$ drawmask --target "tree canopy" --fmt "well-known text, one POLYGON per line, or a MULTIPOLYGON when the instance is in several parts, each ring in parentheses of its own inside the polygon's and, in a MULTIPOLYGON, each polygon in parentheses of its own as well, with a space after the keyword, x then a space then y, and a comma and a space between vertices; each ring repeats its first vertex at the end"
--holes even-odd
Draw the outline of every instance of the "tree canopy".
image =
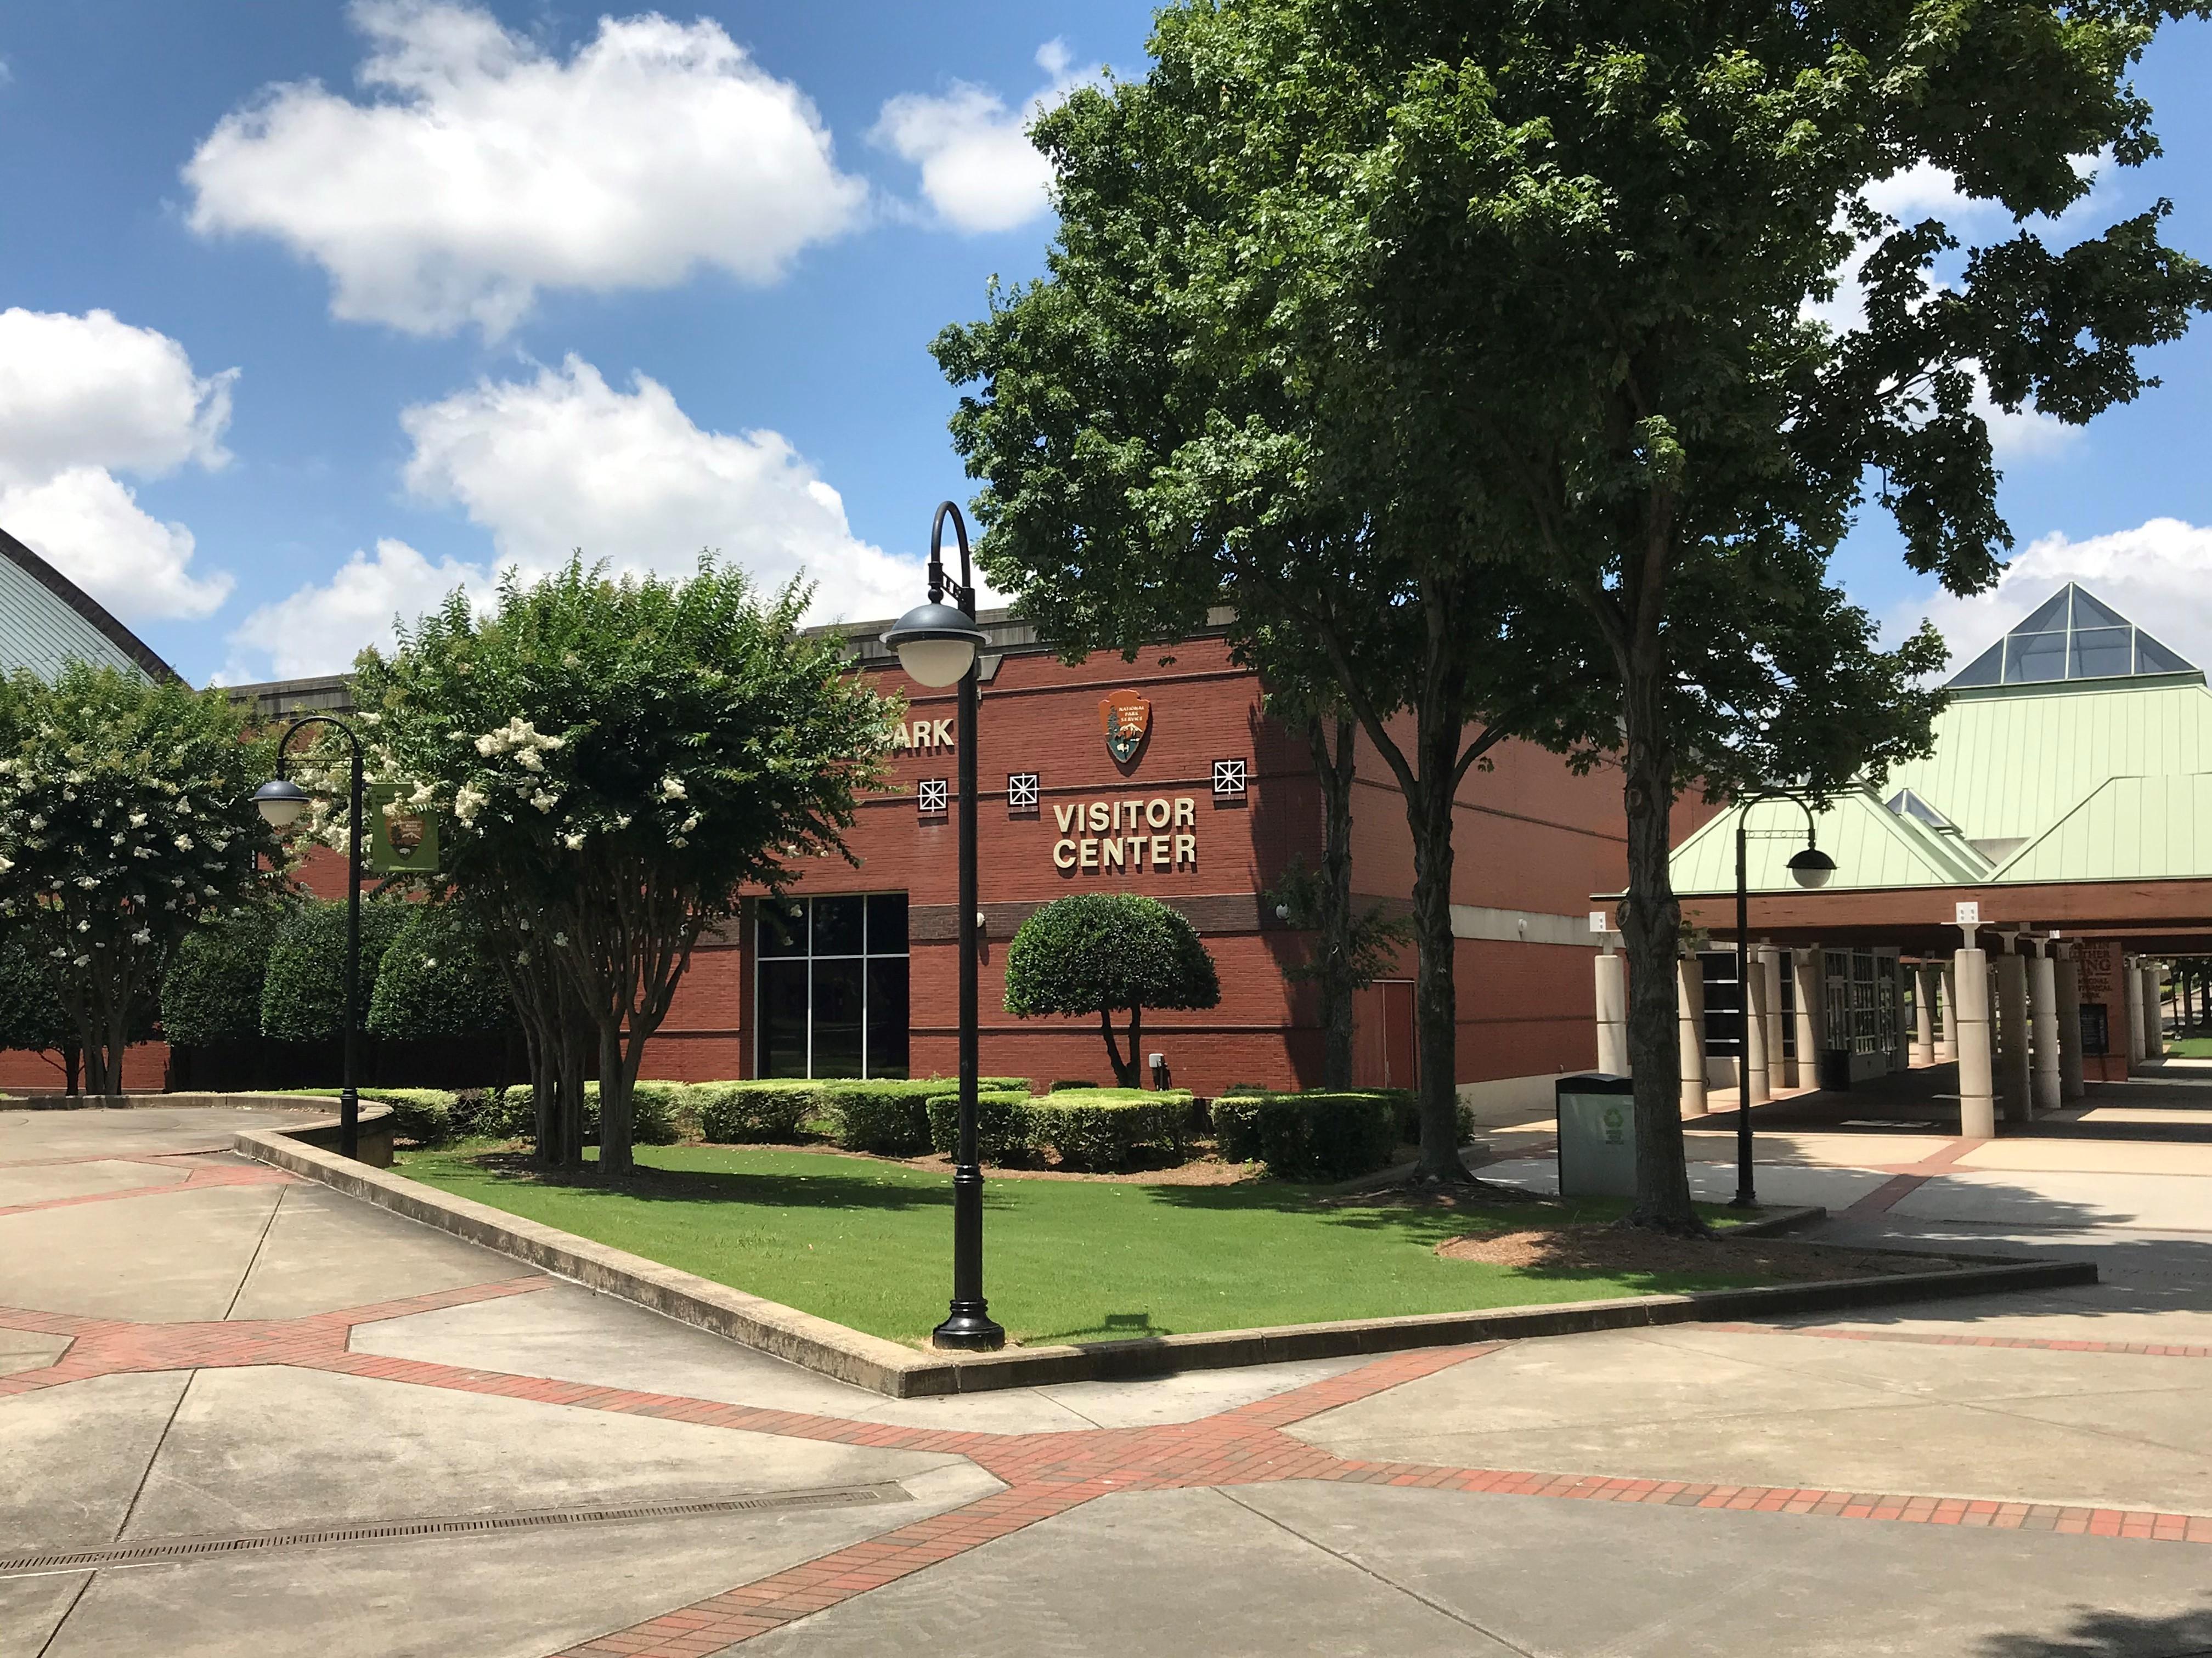
POLYGON ((160 1008, 163 1037, 174 1045, 196 1046, 252 1038, 261 1033, 263 992, 271 951, 289 914, 283 905, 262 902, 188 933, 168 963, 161 987, 160 1008))
POLYGON ((1143 1015, 1146 1010, 1190 1010, 1218 1005, 1221 992, 1215 963, 1193 925, 1177 911, 1151 896, 1124 893, 1093 893, 1064 896, 1041 907, 1022 923, 1006 951, 1005 1007, 1018 1017, 1096 1015, 1119 1084, 1139 1086, 1143 1015), (1127 1055, 1117 1044, 1115 1015, 1127 1012, 1127 1055))
POLYGON ((380 1035, 406 1039, 484 1036, 513 1031, 516 1024, 516 1013, 489 950, 483 927, 471 912, 454 903, 412 904, 380 961, 366 1027, 380 1035))

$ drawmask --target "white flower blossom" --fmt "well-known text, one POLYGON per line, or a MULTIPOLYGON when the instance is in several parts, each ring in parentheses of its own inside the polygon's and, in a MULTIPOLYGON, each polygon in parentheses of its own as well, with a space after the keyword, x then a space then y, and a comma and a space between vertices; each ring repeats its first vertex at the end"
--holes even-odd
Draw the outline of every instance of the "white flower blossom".
POLYGON ((179 852, 189 852, 193 848, 194 843, 189 834, 180 834, 174 838, 173 844, 179 852))
POLYGON ((454 805, 455 817, 465 826, 472 825, 477 817, 488 800, 487 794, 465 784, 457 791, 454 805))
POLYGON ((15 866, 13 860, 8 858, 3 854, 0 854, 0 874, 4 874, 12 870, 15 866))
POLYGON ((681 800, 686 798, 686 786, 680 779, 672 774, 664 777, 660 782, 661 798, 669 800, 681 800))
POLYGON ((436 797, 433 784, 426 782, 416 786, 409 796, 408 805, 419 807, 433 805, 436 797))
POLYGON ((569 942, 564 932, 556 932, 553 936, 553 944, 557 946, 566 946, 569 942))
POLYGON ((539 754, 535 750, 525 750, 517 753, 515 758, 518 764, 526 770, 534 773, 542 773, 544 762, 539 754))
POLYGON ((88 890, 96 890, 100 884, 98 878, 91 876, 84 876, 77 878, 76 884, 79 888, 88 890))
POLYGON ((529 954, 526 950, 517 952, 515 959, 518 965, 528 966, 530 959, 529 954))
POLYGON ((141 927, 132 933, 131 937, 134 943, 143 945, 149 944, 152 939, 152 934, 149 929, 141 927))
POLYGON ((132 828, 143 828, 147 822, 147 814, 142 811, 131 813, 129 817, 129 825, 132 828))
POLYGON ((687 835, 696 829, 701 821, 700 814, 693 812, 680 825, 681 831, 687 835))
POLYGON ((581 832, 572 832, 561 836, 562 844, 568 849, 573 851, 580 850, 585 842, 586 835, 581 832))
POLYGON ((33 815, 28 821, 28 828, 33 831, 43 830, 46 826, 46 820, 40 815, 33 815))
POLYGON ((558 804, 560 798, 558 794, 541 789, 531 798, 531 803, 542 813, 548 813, 558 804))
POLYGON ((78 921, 76 931, 82 932, 88 932, 90 928, 89 920, 78 921))
POLYGON ((79 969, 88 968, 92 963, 93 958, 88 955, 80 955, 75 958, 74 965, 79 969))

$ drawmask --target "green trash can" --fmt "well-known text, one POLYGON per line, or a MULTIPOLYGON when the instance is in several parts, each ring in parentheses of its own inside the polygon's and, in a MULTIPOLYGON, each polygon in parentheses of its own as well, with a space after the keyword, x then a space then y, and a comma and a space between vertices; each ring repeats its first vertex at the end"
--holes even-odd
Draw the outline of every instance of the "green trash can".
POLYGON ((1560 1196, 1635 1196, 1636 1141, 1632 1078, 1595 1072, 1559 1078, 1555 1089, 1558 1184, 1560 1196))

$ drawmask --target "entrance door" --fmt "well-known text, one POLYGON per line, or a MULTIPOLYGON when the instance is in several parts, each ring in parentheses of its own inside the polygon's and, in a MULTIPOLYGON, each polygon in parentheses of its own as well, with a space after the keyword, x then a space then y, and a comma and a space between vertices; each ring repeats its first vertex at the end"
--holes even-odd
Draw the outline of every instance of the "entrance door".
POLYGON ((1416 1087, 1417 1054, 1414 1030, 1413 981, 1381 980, 1355 996, 1354 1083, 1360 1087, 1410 1089, 1416 1087))

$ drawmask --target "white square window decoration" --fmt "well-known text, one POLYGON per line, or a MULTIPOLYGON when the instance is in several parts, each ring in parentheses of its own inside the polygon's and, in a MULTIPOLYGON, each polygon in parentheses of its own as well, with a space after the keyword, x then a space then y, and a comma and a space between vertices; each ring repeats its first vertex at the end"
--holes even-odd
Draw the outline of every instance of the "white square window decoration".
POLYGON ((949 779, 920 779, 917 790, 918 814, 926 815, 946 812, 949 803, 949 779))
POLYGON ((1010 812, 1033 811, 1040 808, 1041 779, 1039 773, 1008 774, 1006 782, 1008 809, 1010 812))
POLYGON ((1243 758, 1231 759, 1217 759, 1212 763, 1212 792, 1218 797, 1242 797, 1246 793, 1248 776, 1248 761, 1243 758))

